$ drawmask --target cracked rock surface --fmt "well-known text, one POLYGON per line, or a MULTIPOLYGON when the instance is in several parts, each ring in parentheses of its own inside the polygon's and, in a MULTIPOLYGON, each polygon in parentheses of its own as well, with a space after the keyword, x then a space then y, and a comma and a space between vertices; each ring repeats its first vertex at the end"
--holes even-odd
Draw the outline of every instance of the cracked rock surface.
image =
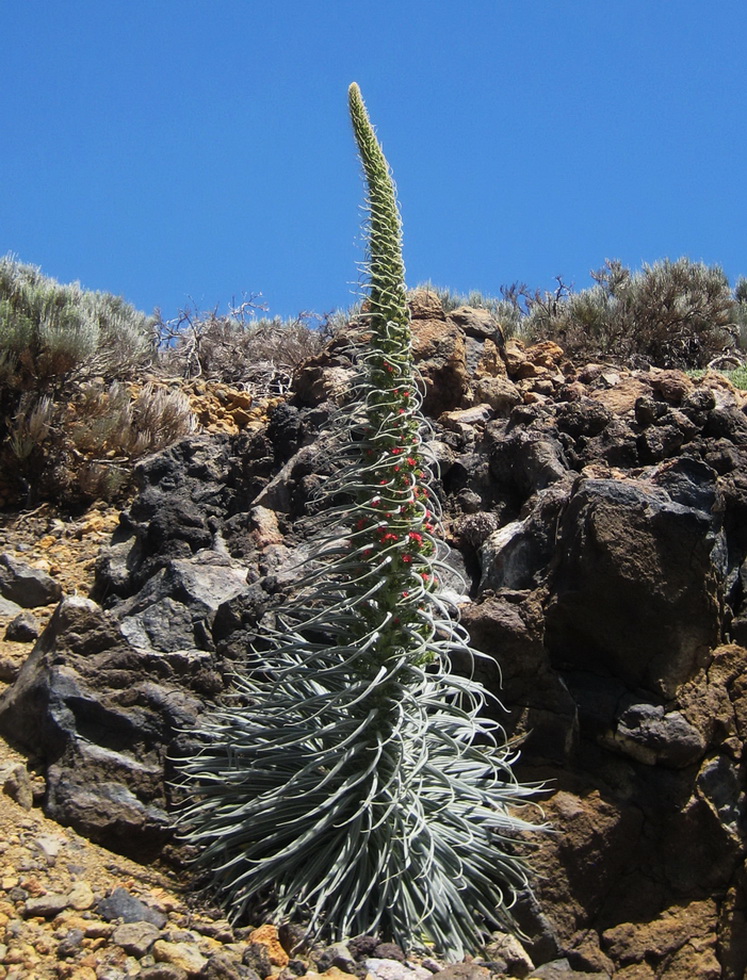
MULTIPOLYGON (((747 822, 745 811, 747 708, 747 422, 744 396, 716 374, 695 382, 680 372, 567 364, 559 347, 505 341, 486 311, 442 311, 430 296, 415 307, 413 325, 433 423, 451 567, 461 574, 462 615, 480 657, 476 670, 506 707, 500 721, 521 743, 520 778, 546 782, 541 805, 555 832, 535 844, 535 894, 520 896, 515 912, 526 937, 516 946, 499 936, 481 961, 445 976, 615 976, 629 980, 742 979, 747 969, 747 822)), ((260 950, 237 956, 234 933, 199 932, 179 890, 153 898, 152 888, 176 888, 180 856, 173 840, 168 758, 187 748, 190 723, 216 699, 295 573, 292 568, 306 547, 302 518, 314 507, 314 490, 335 465, 335 451, 324 429, 351 369, 344 348, 332 346, 300 372, 290 397, 244 431, 197 433, 138 464, 138 493, 121 515, 99 508, 72 523, 48 511, 9 517, 0 533, 5 572, 23 563, 52 577, 63 596, 39 607, 4 596, 0 608, 0 732, 24 752, 0 764, 8 838, 20 838, 8 856, 0 966, 14 980, 22 965, 4 960, 36 928, 67 973, 39 972, 38 976, 107 977, 86 956, 115 945, 122 977, 247 976, 311 970, 331 978, 352 972, 395 978, 397 958, 375 954, 376 944, 320 961, 293 959, 279 968, 260 950), (165 925, 121 922, 103 937, 95 906, 70 906, 80 879, 100 901, 121 887, 168 918, 165 925), (77 865, 66 836, 129 871, 99 882, 87 872, 26 887, 27 876, 77 865), (32 842, 58 834, 66 839, 52 856, 32 842), (28 632, 4 631, 24 608, 28 632), (157 861, 168 884, 148 877, 157 861)), ((439 971, 436 962, 399 967, 439 971)))

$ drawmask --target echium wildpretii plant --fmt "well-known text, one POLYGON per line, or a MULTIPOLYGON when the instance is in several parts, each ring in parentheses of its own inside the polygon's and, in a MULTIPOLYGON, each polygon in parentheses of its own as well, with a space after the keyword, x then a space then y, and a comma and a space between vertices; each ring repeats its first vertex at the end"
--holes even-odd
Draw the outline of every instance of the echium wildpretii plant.
POLYGON ((353 398, 341 415, 342 463, 325 488, 313 559, 303 570, 303 585, 278 609, 267 648, 252 657, 255 668, 237 680, 236 701, 214 712, 200 733, 203 750, 181 765, 193 801, 185 810, 184 825, 232 915, 239 918, 259 896, 271 896, 276 920, 293 916, 306 924, 311 934, 337 939, 375 931, 410 948, 429 942, 451 959, 477 947, 492 924, 510 924, 509 908, 515 891, 526 885, 525 865, 517 853, 519 833, 530 826, 511 810, 534 792, 518 784, 511 772, 512 753, 498 724, 480 714, 487 696, 479 683, 452 670, 452 657, 468 662, 473 653, 440 580, 438 507, 430 483, 420 396, 412 361, 398 210, 390 171, 373 131, 357 85, 350 86, 350 112, 368 187, 368 302, 361 326, 360 374, 353 398))

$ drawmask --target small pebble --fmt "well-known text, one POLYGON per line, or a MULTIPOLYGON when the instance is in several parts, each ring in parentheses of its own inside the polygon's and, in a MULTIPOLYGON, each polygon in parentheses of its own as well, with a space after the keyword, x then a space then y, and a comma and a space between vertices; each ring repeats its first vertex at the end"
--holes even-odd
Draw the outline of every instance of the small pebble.
POLYGON ((189 974, 199 974, 207 964, 207 959, 192 945, 185 943, 173 943, 158 939, 153 945, 153 955, 156 961, 170 964, 181 968, 189 974))
POLYGON ((142 921, 131 923, 123 923, 114 930, 111 937, 112 941, 123 948, 125 952, 138 958, 145 956, 150 950, 160 935, 160 930, 150 922, 142 921))
POLYGON ((76 910, 81 911, 91 908, 94 903, 94 894, 89 884, 83 880, 75 883, 68 893, 68 902, 70 907, 76 910))
POLYGON ((42 896, 27 899, 24 905, 23 912, 24 917, 29 918, 35 917, 50 918, 54 918, 68 907, 67 896, 53 893, 49 893, 42 896))
POLYGON ((409 967, 397 960, 372 957, 364 960, 364 965, 368 972, 380 980, 431 980, 433 974, 428 970, 418 966, 414 967, 409 967))
POLYGON ((146 921, 150 922, 160 929, 166 924, 167 918, 164 914, 152 909, 134 896, 126 889, 118 886, 109 896, 98 903, 97 910, 102 917, 108 921, 112 921, 116 919, 121 919, 125 922, 131 922, 146 921))
POLYGON ((84 935, 83 931, 79 929, 70 929, 57 947, 57 958, 64 959, 74 956, 80 951, 84 935))

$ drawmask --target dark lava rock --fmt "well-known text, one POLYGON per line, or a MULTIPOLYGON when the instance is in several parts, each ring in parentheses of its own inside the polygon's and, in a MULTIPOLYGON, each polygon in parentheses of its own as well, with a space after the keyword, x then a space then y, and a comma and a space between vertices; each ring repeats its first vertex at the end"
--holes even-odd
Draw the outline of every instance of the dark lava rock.
POLYGON ((165 760, 168 751, 175 748, 180 732, 194 725, 200 702, 194 690, 205 686, 205 654, 197 651, 172 654, 137 652, 127 644, 114 617, 86 598, 69 597, 61 603, 12 687, 0 696, 0 731, 47 766, 47 792, 44 805, 47 815, 112 849, 148 861, 171 836, 171 820, 166 811, 165 760))
POLYGON ((25 612, 17 616, 8 623, 5 633, 5 639, 14 642, 22 642, 26 643, 35 641, 39 635, 40 630, 39 623, 33 613, 25 612))
POLYGON ((24 608, 45 606, 58 601, 62 595, 62 589, 59 583, 46 573, 14 558, 10 554, 4 553, 0 555, 0 595, 24 608))
POLYGON ((593 479, 581 482, 570 498, 562 519, 557 564, 552 578, 547 617, 547 641, 556 662, 567 667, 609 672, 628 682, 668 696, 702 664, 720 636, 720 574, 713 555, 715 543, 711 514, 673 502, 666 494, 655 494, 632 482, 593 479))
POLYGON ((160 929, 164 927, 168 921, 165 915, 147 905, 131 894, 126 888, 118 887, 107 897, 99 901, 96 907, 97 913, 104 919, 109 922, 120 920, 126 923, 148 922, 160 929))

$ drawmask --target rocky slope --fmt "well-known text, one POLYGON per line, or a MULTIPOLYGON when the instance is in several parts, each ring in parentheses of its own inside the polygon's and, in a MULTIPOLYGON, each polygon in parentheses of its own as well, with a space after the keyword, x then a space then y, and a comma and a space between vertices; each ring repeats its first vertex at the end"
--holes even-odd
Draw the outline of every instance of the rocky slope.
MULTIPOLYGON (((534 893, 517 904, 525 951, 493 960, 493 972, 513 976, 596 975, 626 978, 742 978, 747 967, 747 896, 745 886, 744 740, 747 735, 747 571, 747 417, 744 396, 714 373, 695 383, 679 372, 568 365, 556 345, 504 343, 498 326, 485 312, 466 308, 445 315, 433 296, 419 295, 413 306, 416 351, 433 425, 452 562, 466 581, 463 610, 486 684, 501 691, 507 731, 521 740, 521 776, 546 783, 543 806, 555 832, 536 843, 534 893)), ((334 448, 324 430, 335 400, 349 382, 351 367, 342 339, 298 373, 291 397, 236 431, 192 436, 138 465, 139 491, 97 558, 90 596, 65 594, 30 655, 6 655, 0 726, 45 784, 38 796, 46 816, 113 851, 142 862, 180 862, 172 838, 169 757, 187 749, 189 725, 219 695, 267 611, 293 578, 289 568, 304 543, 302 521, 318 484, 334 464, 334 448)), ((0 559, 0 593, 12 596, 25 575, 7 537, 8 560, 0 559)))

